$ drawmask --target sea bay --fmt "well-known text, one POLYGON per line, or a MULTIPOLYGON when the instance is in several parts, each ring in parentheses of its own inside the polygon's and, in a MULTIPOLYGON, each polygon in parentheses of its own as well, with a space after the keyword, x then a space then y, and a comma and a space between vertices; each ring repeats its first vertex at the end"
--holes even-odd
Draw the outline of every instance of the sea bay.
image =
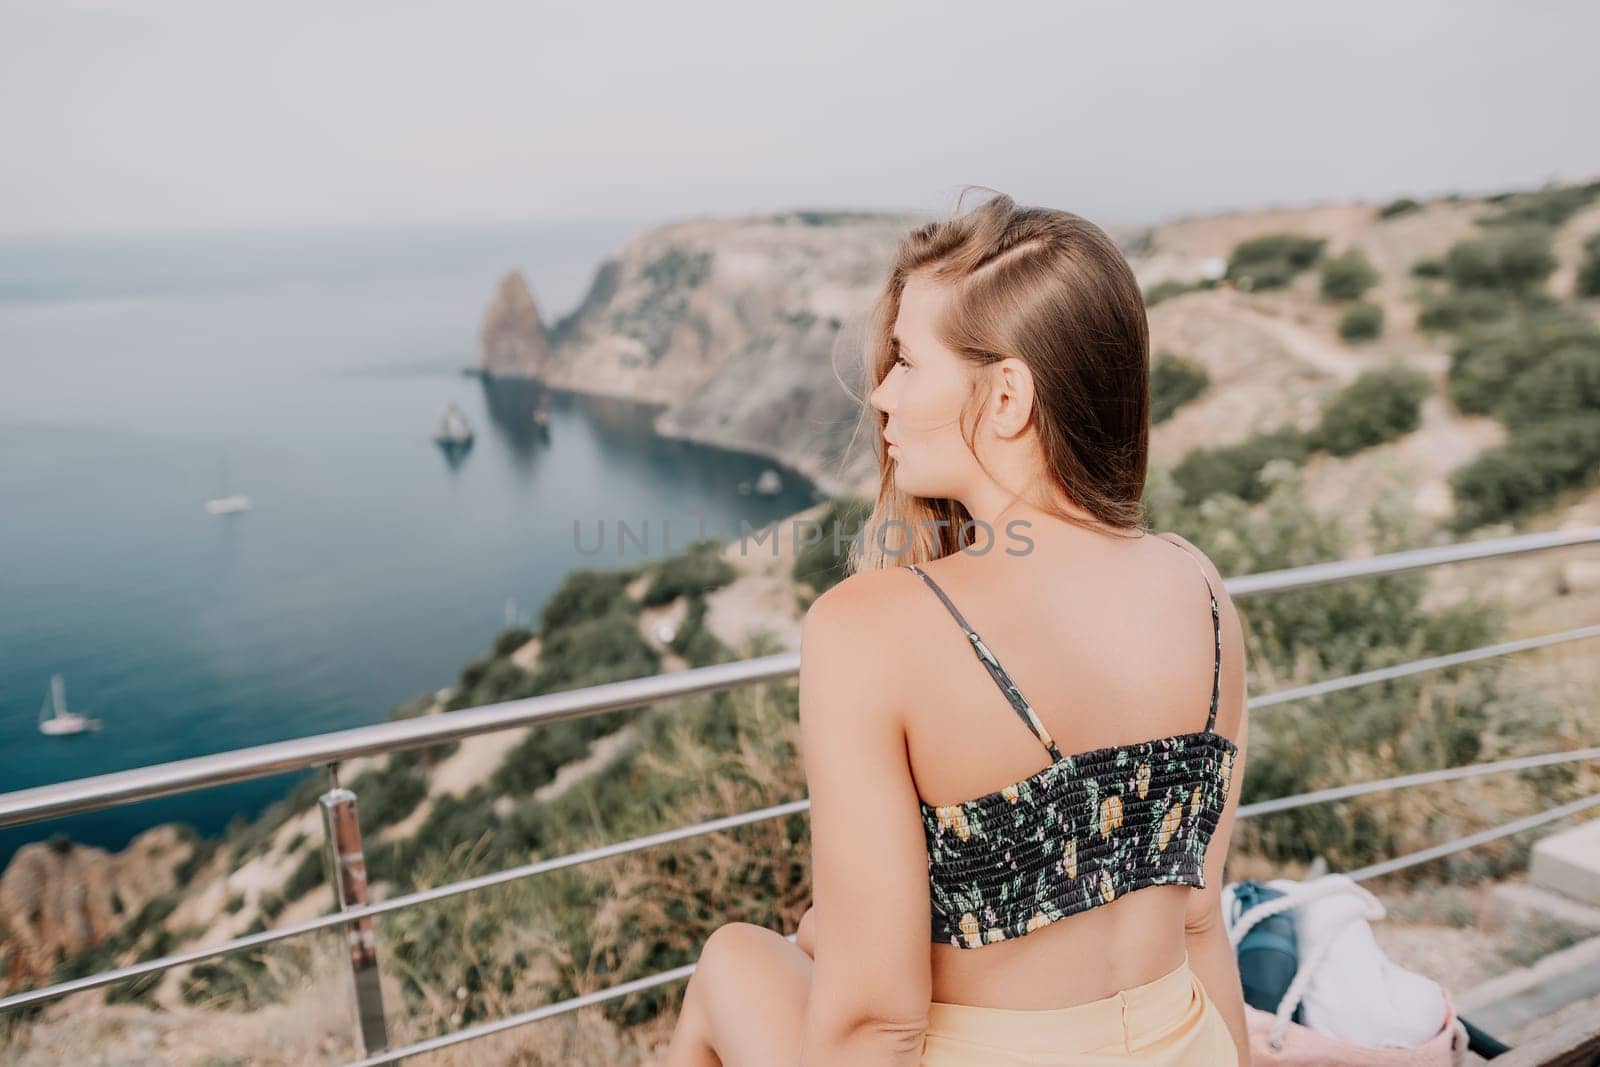
MULTIPOLYGON (((646 407, 556 395, 547 437, 526 420, 532 390, 487 384, 459 372, 476 361, 478 320, 506 268, 524 269, 548 324, 580 299, 597 264, 643 222, 414 229, 0 239, 0 784, 0 792, 387 719, 395 705, 443 686, 510 621, 529 621, 571 568, 636 562, 640 555, 581 554, 573 523, 591 544, 596 522, 671 523, 675 545, 652 541, 649 555, 681 547, 701 521, 722 536, 789 514, 813 500, 813 488, 787 470, 778 495, 742 493, 770 461, 653 436, 646 407), (52 674, 63 675, 68 706, 104 721, 97 733, 46 738, 35 725, 52 674), (429 438, 447 401, 458 404, 477 431, 473 449, 453 463, 429 438), (226 493, 248 494, 254 507, 235 516, 207 514, 205 500, 226 493)), ((281 777, 0 832, 0 863, 21 843, 57 833, 115 848, 146 826, 177 819, 214 833, 238 812, 254 812, 288 787, 281 777)))

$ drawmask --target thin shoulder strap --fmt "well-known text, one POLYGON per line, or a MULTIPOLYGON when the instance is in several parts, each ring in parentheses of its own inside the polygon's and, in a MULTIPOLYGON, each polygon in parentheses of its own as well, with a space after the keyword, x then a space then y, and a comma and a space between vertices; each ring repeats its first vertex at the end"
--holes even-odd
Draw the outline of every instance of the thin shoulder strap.
POLYGON ((1063 757, 1052 737, 1007 673, 943 590, 928 574, 914 563, 907 567, 935 592, 965 633, 973 650, 1007 698, 1016 714, 1044 745, 1054 760, 1059 762, 1063 757))
POLYGON ((1194 563, 1206 585, 1210 599, 1210 608, 1214 637, 1214 655, 1213 682, 1207 723, 1205 728, 1208 733, 1213 731, 1219 700, 1220 664, 1220 626, 1218 602, 1204 568, 1194 554, 1177 542, 1157 534, 1158 538, 1183 552, 1194 563))

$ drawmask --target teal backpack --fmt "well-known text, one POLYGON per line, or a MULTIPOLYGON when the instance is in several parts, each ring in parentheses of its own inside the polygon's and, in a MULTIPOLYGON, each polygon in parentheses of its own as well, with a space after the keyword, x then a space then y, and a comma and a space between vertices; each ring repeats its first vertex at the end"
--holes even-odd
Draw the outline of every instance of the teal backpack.
MULTIPOLYGON (((1237 962, 1245 1003, 1263 1011, 1274 1014, 1298 969, 1298 945, 1291 911, 1284 911, 1261 920, 1248 930, 1237 946, 1237 962)), ((1283 892, 1250 878, 1233 885, 1230 925, 1248 910, 1268 900, 1283 896, 1283 892)), ((1304 1025, 1304 1006, 1302 1001, 1291 1017, 1292 1022, 1304 1025)))

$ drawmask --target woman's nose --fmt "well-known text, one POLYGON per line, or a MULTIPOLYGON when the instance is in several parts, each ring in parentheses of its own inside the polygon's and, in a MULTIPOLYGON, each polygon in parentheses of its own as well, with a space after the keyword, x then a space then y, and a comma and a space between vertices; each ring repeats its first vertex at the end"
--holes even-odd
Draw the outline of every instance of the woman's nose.
POLYGON ((869 401, 874 408, 885 413, 889 413, 889 404, 888 385, 891 378, 887 377, 869 393, 869 401))

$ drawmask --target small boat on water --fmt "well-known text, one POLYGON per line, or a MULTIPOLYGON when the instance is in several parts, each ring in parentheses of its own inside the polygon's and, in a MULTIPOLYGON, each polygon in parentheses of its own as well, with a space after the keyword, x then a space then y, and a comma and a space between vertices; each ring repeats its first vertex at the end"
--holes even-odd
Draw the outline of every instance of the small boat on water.
POLYGON ((542 397, 531 413, 531 419, 535 426, 541 429, 548 429, 550 416, 548 400, 542 397))
POLYGON ((53 736, 71 735, 100 729, 100 720, 67 710, 64 695, 64 685, 62 677, 58 674, 52 676, 50 690, 41 708, 38 727, 42 734, 53 736))
POLYGON ((434 442, 447 449, 464 449, 472 444, 474 437, 474 431, 465 416, 453 401, 447 403, 434 436, 434 442))
POLYGON ((249 496, 238 494, 229 494, 228 489, 227 467, 225 458, 219 463, 219 491, 218 496, 207 501, 205 507, 208 513, 215 515, 226 515, 250 510, 253 504, 249 496))
POLYGON ((212 515, 226 515, 251 510, 253 504, 249 496, 239 495, 231 495, 210 500, 206 504, 206 510, 212 515))
POLYGON ((773 468, 765 468, 757 479, 755 485, 755 492, 764 495, 772 495, 781 491, 782 484, 779 474, 773 468))

